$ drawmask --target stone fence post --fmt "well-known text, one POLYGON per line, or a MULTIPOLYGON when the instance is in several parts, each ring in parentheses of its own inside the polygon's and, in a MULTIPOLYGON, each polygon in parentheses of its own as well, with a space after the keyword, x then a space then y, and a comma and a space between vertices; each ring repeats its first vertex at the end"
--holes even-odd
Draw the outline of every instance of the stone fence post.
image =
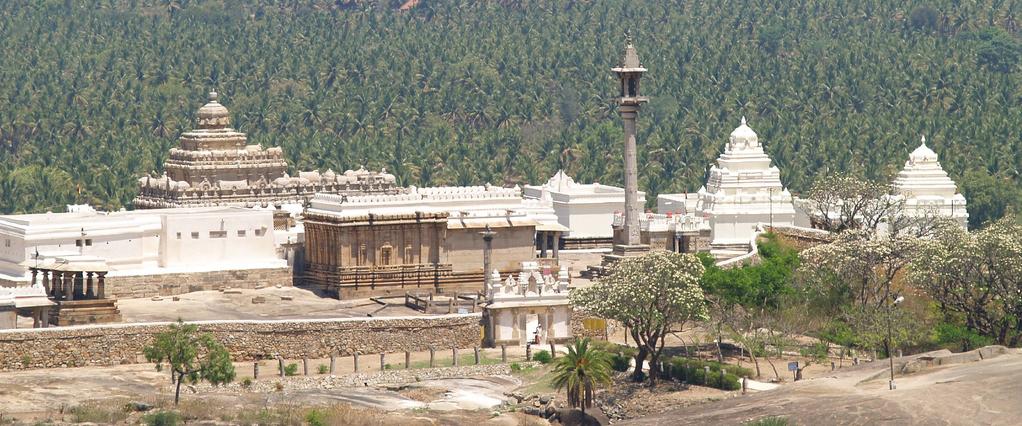
POLYGON ((329 372, 332 376, 335 372, 335 365, 336 357, 333 353, 332 355, 331 353, 330 358, 329 372))
POLYGON ((359 354, 354 352, 353 357, 354 372, 359 372, 359 354))
POLYGON ((501 345, 501 359, 502 363, 507 363, 507 356, 506 345, 501 345))
POLYGON ((385 369, 385 355, 384 353, 380 353, 380 371, 384 371, 385 369))
POLYGON ((453 360, 452 365, 454 366, 458 366, 459 364, 458 355, 458 351, 457 347, 453 347, 452 350, 453 356, 453 360))
POLYGON ((480 362, 480 348, 478 347, 474 347, 474 364, 479 366, 480 362))
POLYGON ((253 362, 253 379, 258 379, 259 373, 259 362, 257 361, 255 362, 253 362))
POLYGON ((429 349, 429 367, 434 369, 435 365, 435 349, 431 347, 429 349))
POLYGON ((404 367, 405 369, 409 369, 410 367, 410 351, 405 351, 405 363, 404 367))

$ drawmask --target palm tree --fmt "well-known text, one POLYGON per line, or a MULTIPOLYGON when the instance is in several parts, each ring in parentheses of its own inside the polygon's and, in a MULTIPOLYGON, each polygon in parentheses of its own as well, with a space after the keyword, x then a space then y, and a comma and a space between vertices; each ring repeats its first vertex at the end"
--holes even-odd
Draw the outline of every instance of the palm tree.
POLYGON ((573 345, 568 346, 568 354, 561 358, 557 359, 553 372, 552 384, 559 390, 566 388, 568 402, 572 407, 579 408, 583 411, 592 406, 594 393, 597 386, 609 384, 611 379, 610 355, 604 350, 590 346, 590 338, 580 340, 576 339, 573 345))

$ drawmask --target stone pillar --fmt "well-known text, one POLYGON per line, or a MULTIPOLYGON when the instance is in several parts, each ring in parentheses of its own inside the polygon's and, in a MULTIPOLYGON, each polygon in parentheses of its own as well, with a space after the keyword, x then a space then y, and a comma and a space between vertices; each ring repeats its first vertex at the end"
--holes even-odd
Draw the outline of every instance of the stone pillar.
POLYGON ((48 328, 49 324, 49 307, 45 307, 41 308, 41 328, 48 328))
POLYGON ((336 359, 335 355, 331 354, 330 357, 330 361, 329 372, 332 376, 335 372, 335 363, 336 359))
POLYGON ((559 248, 560 236, 560 232, 553 232, 553 248, 552 246, 553 253, 553 257, 555 260, 559 259, 559 248))
POLYGON ((501 359, 502 363, 507 363, 507 356, 506 345, 501 345, 501 359))
POLYGON ((353 357, 353 367, 355 373, 359 372, 359 354, 354 352, 353 357))
POLYGON ((74 291, 75 287, 74 282, 74 278, 71 273, 65 272, 61 272, 61 280, 63 284, 64 289, 65 299, 69 301, 74 301, 74 291))
POLYGON ((105 278, 106 272, 97 272, 98 278, 98 283, 97 298, 101 299, 105 299, 105 278))
POLYGON ((459 364, 458 355, 458 351, 457 347, 453 347, 455 348, 452 348, 453 359, 452 364, 454 366, 458 366, 459 364))
POLYGON ((488 224, 484 231, 480 233, 482 235, 484 243, 483 262, 483 286, 481 294, 486 295, 488 294, 489 286, 489 282, 492 271, 491 255, 492 253, 492 243, 495 233, 490 228, 488 224))
POLYGON ((474 364, 479 366, 480 362, 480 348, 478 347, 474 347, 474 364))
POLYGON ((38 308, 34 308, 30 311, 32 312, 32 316, 33 324, 32 328, 39 328, 40 326, 40 309, 38 308))
POLYGON ((626 245, 632 246, 641 245, 639 223, 639 216, 642 208, 638 204, 637 195, 638 191, 637 178, 636 121, 639 109, 638 105, 619 105, 618 112, 623 121, 624 127, 624 163, 625 185, 624 237, 626 245))
POLYGON ((380 353, 380 371, 384 371, 385 369, 385 355, 384 353, 380 353))
POLYGON ((47 295, 49 296, 53 295, 53 289, 51 288, 50 275, 49 270, 42 270, 43 278, 42 277, 43 286, 47 295))
POLYGON ((546 248, 547 238, 546 233, 542 231, 537 231, 537 238, 539 241, 540 254, 539 258, 546 258, 546 248))
POLYGON ((435 349, 430 347, 429 352, 429 365, 430 369, 435 367, 435 349))
POLYGON ((410 353, 409 351, 405 351, 405 363, 404 368, 406 369, 410 368, 410 353))
POLYGON ((93 290, 94 286, 93 277, 94 272, 85 272, 86 276, 87 276, 86 281, 85 298, 90 299, 95 298, 95 294, 93 290))
POLYGON ((308 376, 309 374, 308 363, 308 359, 304 357, 302 359, 303 371, 303 375, 308 376))
POLYGON ((31 284, 34 286, 37 282, 38 269, 34 268, 30 268, 31 274, 31 284))
POLYGON ((258 379, 259 373, 259 362, 257 361, 255 362, 253 362, 253 379, 258 379))

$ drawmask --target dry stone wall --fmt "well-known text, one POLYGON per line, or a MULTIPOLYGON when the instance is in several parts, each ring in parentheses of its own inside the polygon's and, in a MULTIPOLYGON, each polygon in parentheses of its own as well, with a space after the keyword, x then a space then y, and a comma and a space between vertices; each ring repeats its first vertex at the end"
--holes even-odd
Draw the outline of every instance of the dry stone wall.
POLYGON ((120 298, 144 298, 156 296, 170 296, 193 292, 218 290, 225 287, 249 289, 279 285, 292 286, 292 276, 288 267, 274 268, 162 274, 127 276, 107 276, 106 281, 106 295, 120 298))
MULTIPOLYGON (((456 347, 465 348, 479 347, 481 314, 456 314, 426 317, 358 318, 311 320, 250 321, 195 321, 201 332, 209 332, 227 347, 235 361, 245 361, 279 356, 289 359, 326 357, 332 354, 338 355, 392 353, 456 347)), ((152 342, 156 334, 166 330, 169 323, 139 323, 38 329, 0 330, 0 370, 145 363, 142 349, 152 342)))

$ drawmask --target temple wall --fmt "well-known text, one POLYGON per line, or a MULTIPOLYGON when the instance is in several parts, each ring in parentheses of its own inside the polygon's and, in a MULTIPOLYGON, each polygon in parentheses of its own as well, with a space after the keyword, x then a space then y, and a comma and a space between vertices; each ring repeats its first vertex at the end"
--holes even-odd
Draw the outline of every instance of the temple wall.
MULTIPOLYGON (((429 317, 355 318, 312 320, 251 321, 196 321, 201 332, 208 332, 227 347, 235 361, 245 361, 279 356, 289 359, 326 357, 332 354, 341 355, 391 353, 458 347, 464 349, 480 346, 480 314, 458 314, 429 317)), ((169 323, 141 323, 36 329, 0 330, 0 370, 129 364, 146 362, 142 353, 143 348, 152 342, 156 334, 165 331, 169 323)))
MULTIPOLYGON (((531 261, 536 258, 535 245, 535 228, 531 226, 516 227, 495 229, 496 234, 492 242, 492 252, 491 259, 493 267, 505 274, 511 271, 520 270, 522 261, 531 261)), ((445 244, 445 252, 446 262, 451 264, 454 272, 482 272, 483 262, 484 242, 480 233, 483 229, 470 228, 466 229, 448 229, 445 244)))
POLYGON ((251 269, 195 272, 121 276, 106 276, 106 296, 121 298, 140 298, 158 296, 168 296, 200 291, 218 290, 225 287, 249 289, 279 285, 292 286, 292 276, 289 268, 284 267, 277 268, 251 269))

